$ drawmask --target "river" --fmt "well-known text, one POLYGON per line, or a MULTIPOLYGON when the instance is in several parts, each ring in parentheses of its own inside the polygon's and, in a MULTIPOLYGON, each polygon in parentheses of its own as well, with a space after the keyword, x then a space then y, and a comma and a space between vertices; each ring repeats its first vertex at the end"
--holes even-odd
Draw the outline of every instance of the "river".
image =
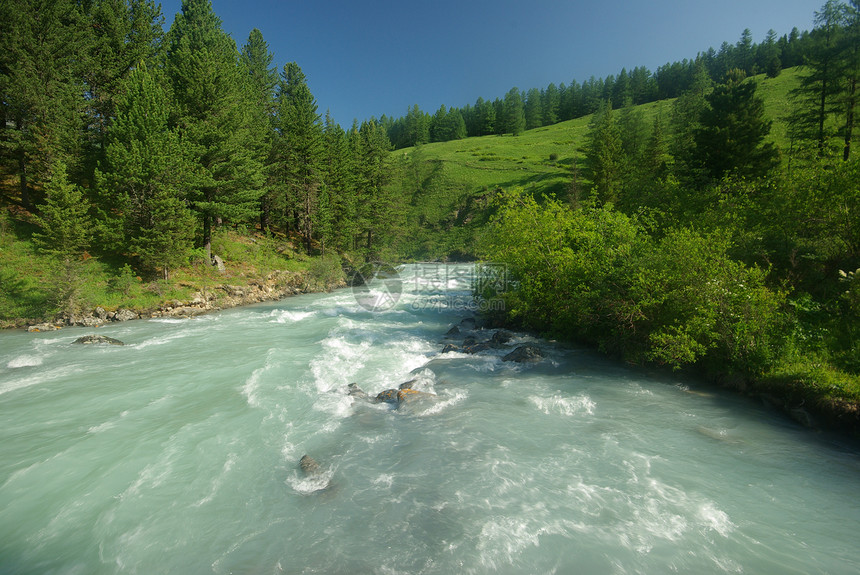
MULTIPOLYGON (((469 316, 469 266, 409 265, 366 291, 306 295, 184 320, 142 320, 103 327, 31 334, 20 331, 0 333, 0 573, 282 574, 613 573, 857 573, 860 569, 860 453, 854 443, 807 430, 751 399, 612 362, 590 351, 517 334, 503 349, 440 354, 448 330, 469 316), (374 404, 346 392, 353 381, 371 396, 408 380, 432 397, 400 405, 374 404), (530 363, 501 361, 506 352, 526 342, 540 347, 544 359, 530 363), (90 332, 123 340, 124 346, 72 344, 90 332), (298 465, 305 453, 321 464, 317 473, 307 475, 298 465)), ((487 340, 494 332, 480 329, 472 335, 487 340)))

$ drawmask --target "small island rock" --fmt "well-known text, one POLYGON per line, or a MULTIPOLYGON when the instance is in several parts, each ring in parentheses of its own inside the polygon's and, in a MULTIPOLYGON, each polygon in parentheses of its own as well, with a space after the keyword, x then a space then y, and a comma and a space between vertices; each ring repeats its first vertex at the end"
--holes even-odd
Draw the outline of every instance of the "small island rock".
POLYGON ((75 344, 104 344, 121 346, 126 345, 122 341, 102 335, 86 335, 88 336, 83 336, 74 341, 75 344))

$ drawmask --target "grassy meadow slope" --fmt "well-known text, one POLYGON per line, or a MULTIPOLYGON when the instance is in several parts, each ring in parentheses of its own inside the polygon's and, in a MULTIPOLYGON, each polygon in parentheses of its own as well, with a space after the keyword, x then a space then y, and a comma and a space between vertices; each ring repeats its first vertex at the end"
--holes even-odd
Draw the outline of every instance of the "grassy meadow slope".
MULTIPOLYGON (((585 141, 591 116, 580 118, 526 131, 517 136, 486 136, 425 145, 392 151, 393 162, 397 168, 392 184, 410 199, 407 210, 409 237, 401 239, 400 252, 410 258, 421 259, 468 258, 473 255, 474 239, 488 216, 488 205, 495 189, 522 188, 539 196, 565 197, 573 178, 582 178, 581 170, 585 141)), ((792 108, 788 92, 798 85, 799 69, 784 70, 777 78, 756 77, 758 92, 765 101, 766 113, 773 123, 770 139, 783 149, 789 146, 786 118, 792 108)), ((646 125, 650 126, 656 114, 662 114, 667 123, 671 115, 673 99, 638 106, 646 125)))

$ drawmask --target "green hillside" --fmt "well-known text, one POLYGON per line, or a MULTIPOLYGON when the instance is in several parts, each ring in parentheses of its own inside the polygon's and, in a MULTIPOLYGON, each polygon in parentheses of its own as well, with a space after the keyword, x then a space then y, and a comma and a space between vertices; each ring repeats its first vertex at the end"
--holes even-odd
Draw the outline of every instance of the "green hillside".
MULTIPOLYGON (((488 216, 487 207, 495 189, 522 188, 538 196, 564 198, 574 178, 582 178, 583 147, 592 115, 523 132, 519 135, 494 135, 435 143, 394 151, 391 156, 397 169, 390 185, 410 199, 406 212, 408 234, 401 239, 400 252, 409 258, 422 259, 469 257, 476 235, 488 216)), ((782 150, 788 147, 786 118, 791 108, 789 92, 799 84, 799 68, 784 70, 777 78, 757 77, 758 92, 764 100, 767 115, 773 122, 771 138, 782 150)), ((659 113, 668 123, 674 99, 636 106, 648 126, 659 113)))

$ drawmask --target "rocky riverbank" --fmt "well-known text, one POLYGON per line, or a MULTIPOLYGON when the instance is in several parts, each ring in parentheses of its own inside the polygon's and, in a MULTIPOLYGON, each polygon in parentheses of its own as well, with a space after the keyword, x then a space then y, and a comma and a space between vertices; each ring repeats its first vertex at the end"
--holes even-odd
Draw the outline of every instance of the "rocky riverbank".
POLYGON ((275 271, 264 278, 253 279, 243 284, 224 283, 206 288, 197 289, 187 301, 173 300, 167 301, 154 308, 139 308, 129 307, 112 310, 99 306, 80 314, 68 316, 60 316, 48 322, 31 322, 25 327, 31 332, 51 331, 71 326, 97 327, 117 322, 151 318, 186 318, 230 308, 269 301, 275 301, 298 294, 326 291, 347 286, 343 279, 322 283, 311 278, 310 274, 306 272, 275 271))

